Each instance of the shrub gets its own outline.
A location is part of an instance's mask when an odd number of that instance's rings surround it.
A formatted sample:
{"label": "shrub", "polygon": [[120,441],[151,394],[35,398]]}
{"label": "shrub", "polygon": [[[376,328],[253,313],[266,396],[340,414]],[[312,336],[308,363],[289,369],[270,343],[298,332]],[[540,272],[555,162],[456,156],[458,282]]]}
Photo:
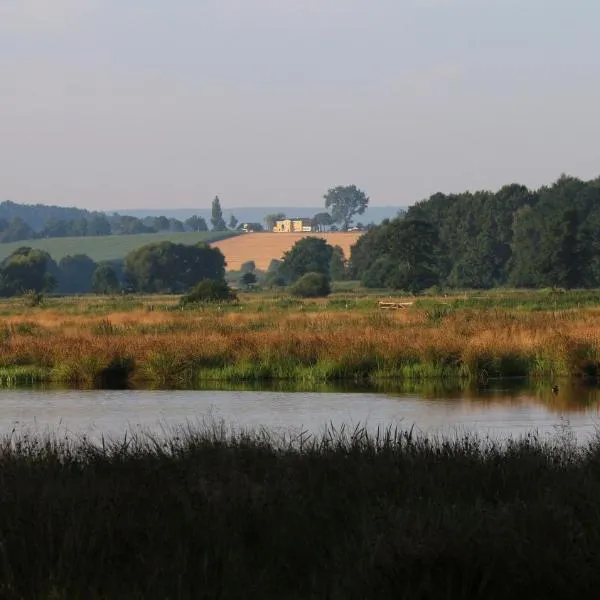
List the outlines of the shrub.
{"label": "shrub", "polygon": [[290,291],[294,296],[305,297],[323,297],[328,296],[331,292],[330,284],[328,278],[321,273],[309,272],[304,275],[299,279],[290,287]]}
{"label": "shrub", "polygon": [[197,284],[185,295],[181,299],[182,304],[205,302],[220,302],[233,301],[237,299],[236,293],[232,291],[224,280],[220,280],[204,279]]}
{"label": "shrub", "polygon": [[43,303],[44,299],[44,294],[41,292],[33,290],[28,290],[24,295],[25,302],[27,306],[34,307],[39,306]]}

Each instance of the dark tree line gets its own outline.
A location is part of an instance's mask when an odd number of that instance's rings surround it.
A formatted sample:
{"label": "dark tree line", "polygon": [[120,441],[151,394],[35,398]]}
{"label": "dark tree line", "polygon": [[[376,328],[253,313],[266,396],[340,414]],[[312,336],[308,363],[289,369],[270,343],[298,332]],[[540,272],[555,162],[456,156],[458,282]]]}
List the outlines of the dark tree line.
{"label": "dark tree line", "polygon": [[352,276],[361,279],[368,287],[383,287],[416,291],[435,285],[457,288],[483,289],[506,285],[521,287],[600,287],[600,178],[587,182],[571,177],[563,176],[553,184],[534,191],[520,185],[508,185],[495,192],[483,191],[449,195],[438,193],[416,204],[397,219],[385,221],[362,236],[352,250],[351,261]]}
{"label": "dark tree line", "polygon": [[57,264],[46,251],[24,247],[18,249],[0,263],[0,297],[9,297],[31,292],[55,292],[61,294],[82,294],[92,292],[103,294],[117,293],[121,291],[134,292],[160,293],[186,292],[200,281],[207,280],[224,281],[226,261],[219,250],[211,248],[206,244],[189,245],[161,242],[149,244],[129,253],[124,260],[97,263],[85,254],[63,257]]}
{"label": "dark tree line", "polygon": [[67,294],[81,294],[93,291],[99,293],[115,293],[121,291],[122,279],[122,266],[119,261],[96,263],[85,254],[63,257],[57,264],[46,251],[23,246],[16,250],[0,263],[0,297],[9,297],[31,292],[55,292]]}
{"label": "dark tree line", "polygon": [[38,239],[68,237],[84,237],[114,235],[126,235],[164,232],[207,231],[208,227],[204,218],[195,216],[183,221],[162,216],[141,219],[126,215],[92,215],[89,219],[81,218],[73,220],[63,220],[49,219],[38,232],[20,217],[15,217],[8,221],[0,217],[0,243],[5,243],[33,239]]}

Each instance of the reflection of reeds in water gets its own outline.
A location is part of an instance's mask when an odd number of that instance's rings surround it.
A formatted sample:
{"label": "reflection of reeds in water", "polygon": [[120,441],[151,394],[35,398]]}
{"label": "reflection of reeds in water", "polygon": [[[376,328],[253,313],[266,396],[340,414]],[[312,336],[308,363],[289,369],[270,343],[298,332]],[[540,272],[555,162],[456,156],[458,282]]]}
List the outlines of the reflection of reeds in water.
{"label": "reflection of reeds in water", "polygon": [[[164,309],[99,310],[98,314],[85,310],[35,309],[13,313],[4,318],[0,332],[0,365],[5,374],[18,367],[22,376],[95,384],[107,378],[149,380],[161,385],[181,385],[214,380],[237,382],[282,379],[314,383],[340,380],[381,381],[395,379],[418,381],[460,380],[482,385],[493,377],[528,376],[548,381],[567,376],[597,376],[600,365],[600,312],[592,310],[553,312],[519,312],[499,308],[450,310],[432,316],[429,308],[389,312],[363,308],[339,310],[322,303],[285,307],[273,302],[266,311],[261,303],[223,308],[217,307],[188,311]],[[562,392],[554,401],[565,401]]]}

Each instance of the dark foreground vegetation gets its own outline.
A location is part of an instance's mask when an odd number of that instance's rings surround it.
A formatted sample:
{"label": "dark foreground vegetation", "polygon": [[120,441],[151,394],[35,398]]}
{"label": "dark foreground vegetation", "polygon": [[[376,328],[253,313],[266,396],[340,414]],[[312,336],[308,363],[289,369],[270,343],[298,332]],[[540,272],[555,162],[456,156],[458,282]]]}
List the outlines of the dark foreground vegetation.
{"label": "dark foreground vegetation", "polygon": [[503,445],[467,437],[451,441],[419,439],[408,433],[386,433],[374,439],[361,431],[331,433],[319,439],[272,440],[267,433],[229,435],[216,425],[199,433],[187,429],[162,440],[141,437],[95,447],[91,442],[26,438],[6,440],[0,448],[0,597],[9,599],[134,598],[304,599],[401,598],[506,598],[517,590],[526,599],[585,598],[600,585],[600,441],[578,449],[564,431],[552,445],[532,437]]}

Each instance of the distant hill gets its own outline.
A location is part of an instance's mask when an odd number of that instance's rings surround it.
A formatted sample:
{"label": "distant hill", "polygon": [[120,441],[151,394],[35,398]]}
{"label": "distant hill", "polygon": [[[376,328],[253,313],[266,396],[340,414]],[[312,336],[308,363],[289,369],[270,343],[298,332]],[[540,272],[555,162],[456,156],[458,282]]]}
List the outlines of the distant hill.
{"label": "distant hill", "polygon": [[[32,205],[20,204],[8,200],[0,203],[0,218],[8,222],[17,217],[21,219],[31,227],[37,233],[43,230],[50,221],[76,221],[82,219],[88,221],[96,215],[106,214],[109,218],[115,214],[131,216],[138,218],[164,216],[182,221],[194,215],[202,217],[210,224],[211,208],[151,209],[124,209],[116,211],[92,211],[75,207],[68,207],[39,204]],[[292,217],[311,217],[325,210],[323,206],[301,207],[239,207],[229,208],[223,206],[224,221],[228,222],[231,215],[235,215],[239,222],[248,222],[264,224],[264,219],[267,214],[282,213]],[[401,209],[405,211],[406,207],[390,206],[371,206],[363,214],[355,218],[355,222],[379,224],[383,219],[395,217]]]}
{"label": "distant hill", "polygon": [[0,244],[0,262],[19,247],[26,246],[47,251],[54,260],[58,261],[66,255],[85,254],[97,262],[107,260],[122,259],[131,251],[152,242],[169,241],[176,243],[193,244],[200,242],[211,242],[238,235],[232,232],[192,232],[178,233],[165,232],[152,234],[115,235],[91,237],[70,237],[26,240],[15,242]]}
{"label": "distant hill", "polygon": [[[227,208],[222,202],[222,208],[225,220],[227,223],[232,213],[241,222],[264,223],[264,218],[267,214],[282,213],[292,217],[311,217],[320,212],[325,212],[324,206],[301,207],[296,206],[290,207],[239,207]],[[212,213],[210,208],[183,208],[181,209],[123,209],[116,212],[122,215],[128,215],[143,218],[147,216],[162,216],[184,220],[195,214],[206,219],[208,224]],[[393,206],[371,206],[363,214],[355,218],[355,222],[361,222],[365,224],[372,223],[379,224],[383,219],[395,217],[401,209],[406,211],[407,207]]]}
{"label": "distant hill", "polygon": [[37,232],[41,231],[50,220],[65,221],[77,220],[82,218],[88,220],[95,214],[103,214],[99,211],[90,211],[74,207],[65,207],[39,204],[33,205],[19,204],[8,200],[0,203],[0,218],[9,221],[15,218],[20,218]]}

